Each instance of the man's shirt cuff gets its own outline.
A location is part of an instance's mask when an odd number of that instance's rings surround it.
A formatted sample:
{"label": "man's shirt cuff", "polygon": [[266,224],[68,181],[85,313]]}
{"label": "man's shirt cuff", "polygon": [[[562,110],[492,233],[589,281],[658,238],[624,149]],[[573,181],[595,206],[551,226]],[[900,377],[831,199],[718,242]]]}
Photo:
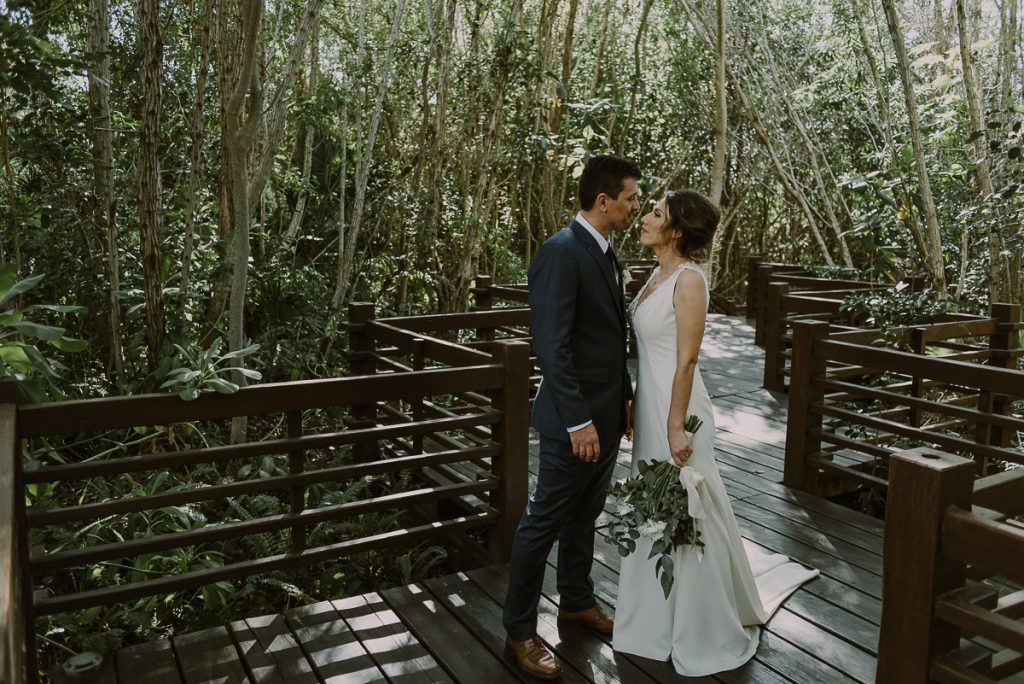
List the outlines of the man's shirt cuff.
{"label": "man's shirt cuff", "polygon": [[567,428],[568,433],[572,433],[582,429],[589,425],[591,425],[593,421],[589,419],[587,422],[580,424],[576,426]]}

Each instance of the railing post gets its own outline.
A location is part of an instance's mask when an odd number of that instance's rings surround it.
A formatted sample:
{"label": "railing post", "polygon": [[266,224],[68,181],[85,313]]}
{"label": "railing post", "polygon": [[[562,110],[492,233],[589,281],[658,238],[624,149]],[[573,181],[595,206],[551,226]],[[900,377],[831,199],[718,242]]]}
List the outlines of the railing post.
{"label": "railing post", "polygon": [[[300,485],[289,488],[291,514],[296,516],[300,515],[305,507],[305,499],[306,487]],[[301,437],[303,433],[301,409],[287,412],[287,421],[288,437],[292,439]],[[291,547],[294,552],[302,551],[306,546],[306,533],[304,525],[297,521],[291,528]],[[296,475],[304,472],[304,462],[305,452],[301,450],[292,450],[288,454],[289,475]]]}
{"label": "railing post", "polygon": [[755,319],[756,304],[755,289],[755,285],[757,274],[757,269],[762,260],[761,256],[757,255],[750,255],[747,260],[747,282],[746,299],[745,318],[749,321]]}
{"label": "railing post", "polygon": [[[1000,328],[989,340],[989,348],[992,353],[987,365],[1014,370],[1017,362],[1009,355],[1009,351],[1019,346],[1019,332],[1010,328],[1021,321],[1021,304],[996,303],[991,306],[990,316],[998,321]],[[999,426],[978,424],[979,441],[989,445],[1005,448],[1010,448],[1014,430]],[[1006,395],[996,395],[982,391],[979,396],[979,410],[1004,416],[1010,414],[1011,403]]]}
{"label": "railing post", "polygon": [[488,275],[477,275],[475,278],[474,287],[472,290],[474,297],[474,302],[473,311],[493,309],[492,277]]}
{"label": "railing post", "polygon": [[508,561],[515,532],[527,501],[528,476],[529,394],[531,368],[529,343],[517,342],[500,342],[495,345],[493,356],[504,368],[504,385],[494,398],[493,407],[502,412],[502,419],[492,430],[493,439],[501,445],[500,454],[492,460],[492,470],[500,482],[499,489],[492,493],[491,504],[499,513],[498,521],[490,536],[489,545],[491,562],[503,563]]}
{"label": "railing post", "polygon": [[764,347],[765,329],[766,288],[773,270],[773,265],[761,263],[757,266],[753,285],[754,291],[753,295],[754,311],[755,337],[755,344]]}
{"label": "railing post", "polygon": [[[367,325],[375,316],[375,305],[371,303],[354,302],[349,304],[349,319],[348,323],[350,358],[350,368],[353,375],[372,375],[376,373],[376,364],[372,355],[375,350],[375,343]],[[352,405],[349,427],[354,429],[369,428],[376,425],[377,412],[374,404]],[[378,446],[375,439],[354,443],[353,452],[354,462],[359,463],[376,461],[378,457]]]}
{"label": "railing post", "polygon": [[823,321],[796,321],[793,325],[792,360],[790,379],[784,476],[784,484],[789,487],[814,492],[819,484],[817,474],[808,465],[808,459],[821,450],[821,438],[816,432],[822,428],[822,414],[812,411],[812,405],[823,400],[824,391],[812,381],[814,377],[825,374],[827,367],[826,359],[815,353],[816,342],[827,337],[831,325]]}
{"label": "railing post", "polygon": [[963,564],[944,558],[940,555],[941,534],[945,511],[952,505],[970,510],[975,464],[967,459],[924,448],[895,453],[889,459],[889,483],[885,521],[883,567],[883,603],[876,677],[878,684],[895,684],[930,681],[929,668],[932,657],[956,648],[959,643],[959,632],[955,627],[934,618],[936,600],[939,595],[963,586],[966,577]]}
{"label": "railing post", "polygon": [[[925,336],[926,328],[922,327],[916,327],[910,330],[910,342],[913,353],[923,356],[926,351],[926,345]],[[923,394],[923,378],[919,375],[913,375],[911,379],[911,396],[915,398],[922,398]],[[912,427],[920,427],[922,422],[922,410],[917,407],[911,407],[909,413],[909,422]]]}
{"label": "railing post", "polygon": [[[474,298],[474,304],[473,311],[483,311],[493,309],[492,277],[488,275],[478,275],[475,279],[475,286],[473,290]],[[494,329],[487,327],[476,328],[476,340],[482,342],[492,342],[495,338]]]}
{"label": "railing post", "polygon": [[[425,364],[425,339],[416,337],[413,341],[413,371],[420,371],[424,370]],[[422,422],[425,418],[425,398],[421,396],[411,400],[412,417],[415,422]],[[413,438],[413,453],[423,453],[424,443],[424,434],[416,434]]]}
{"label": "railing post", "polygon": [[0,681],[13,683],[37,681],[37,674],[32,585],[28,572],[27,533],[22,476],[22,461],[17,432],[17,383],[11,379],[0,382],[0,507],[0,617]]}
{"label": "railing post", "polygon": [[778,391],[785,391],[784,368],[785,363],[782,354],[785,346],[781,340],[785,327],[784,320],[787,312],[783,310],[782,300],[788,293],[790,286],[786,283],[770,283],[767,287],[767,296],[765,308],[764,353],[765,358],[763,384],[766,389]]}

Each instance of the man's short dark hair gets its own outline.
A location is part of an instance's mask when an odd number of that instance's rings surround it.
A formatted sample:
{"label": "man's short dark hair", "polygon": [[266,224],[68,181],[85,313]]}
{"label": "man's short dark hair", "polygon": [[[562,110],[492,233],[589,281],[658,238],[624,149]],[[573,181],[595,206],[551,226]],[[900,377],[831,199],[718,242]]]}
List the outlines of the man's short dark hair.
{"label": "man's short dark hair", "polygon": [[599,194],[603,193],[616,199],[623,189],[623,183],[626,178],[641,178],[641,172],[638,166],[632,161],[612,155],[595,155],[590,158],[586,164],[581,176],[578,193],[581,209],[585,211],[593,207]]}

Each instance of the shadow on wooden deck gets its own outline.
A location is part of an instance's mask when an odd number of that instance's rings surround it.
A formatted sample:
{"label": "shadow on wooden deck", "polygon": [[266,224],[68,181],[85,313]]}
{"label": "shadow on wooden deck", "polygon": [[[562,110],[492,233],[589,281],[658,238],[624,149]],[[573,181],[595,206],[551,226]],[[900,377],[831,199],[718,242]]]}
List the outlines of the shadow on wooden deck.
{"label": "shadow on wooden deck", "polygon": [[[742,668],[710,678],[689,679],[677,676],[669,664],[614,653],[609,638],[599,637],[574,624],[561,627],[556,620],[558,599],[553,566],[548,571],[540,607],[539,635],[553,648],[565,668],[561,682],[674,682],[681,681],[833,683],[873,681],[881,610],[882,522],[786,487],[781,484],[786,423],[785,397],[761,389],[763,359],[753,344],[753,330],[738,318],[711,315],[701,362],[702,372],[716,407],[718,461],[746,543],[783,554],[821,571],[821,575],[799,589],[763,629],[758,654]],[[508,568],[492,566],[411,585],[304,606],[281,614],[236,620],[225,626],[120,650],[101,681],[148,684],[152,682],[455,682],[492,684],[535,680],[519,672],[505,650],[501,614]],[[609,542],[598,536],[593,574],[598,601],[614,612],[619,556]],[[624,442],[615,477],[626,477],[630,460],[629,444]],[[531,440],[531,478],[536,470],[536,440]]]}

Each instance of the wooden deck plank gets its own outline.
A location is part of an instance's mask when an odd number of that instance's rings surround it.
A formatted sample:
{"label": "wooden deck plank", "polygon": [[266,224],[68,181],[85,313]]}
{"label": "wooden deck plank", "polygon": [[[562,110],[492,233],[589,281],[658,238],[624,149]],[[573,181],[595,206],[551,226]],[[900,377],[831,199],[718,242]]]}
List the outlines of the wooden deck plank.
{"label": "wooden deck plank", "polygon": [[877,598],[881,599],[881,577],[864,569],[846,562],[839,558],[822,550],[793,539],[778,532],[738,516],[737,521],[744,538],[751,539],[771,550],[785,555],[809,567],[814,568],[837,580]]}
{"label": "wooden deck plank", "polygon": [[[744,682],[763,684],[794,681],[782,676],[770,669],[755,656],[743,666],[734,670],[717,674],[710,678],[694,678],[678,675],[669,661],[657,661],[630,654],[615,653],[617,657],[628,661],[659,682],[686,683],[701,681]],[[599,562],[594,565],[592,576],[595,586],[595,597],[610,613],[614,613],[618,584],[618,573],[603,563]],[[550,571],[545,575],[544,596],[553,603],[557,603],[558,595],[555,577],[555,560],[557,552],[557,547],[549,557]],[[607,642],[611,643],[610,638],[605,638]]]}
{"label": "wooden deck plank", "polygon": [[117,651],[116,656],[117,673],[119,680],[123,684],[134,682],[149,684],[181,684],[182,680],[175,660],[173,648],[170,641],[165,639],[126,647]]}
{"label": "wooden deck plank", "polygon": [[880,576],[882,568],[882,560],[880,555],[849,543],[837,536],[830,535],[822,531],[795,522],[789,518],[775,514],[767,509],[752,505],[746,501],[736,501],[733,506],[736,516],[772,529],[807,545],[826,552],[844,561]]}
{"label": "wooden deck plank", "polygon": [[816,658],[838,669],[848,676],[860,682],[874,682],[876,658],[834,635],[801,618],[789,610],[781,609],[769,623],[769,630],[811,654]]}
{"label": "wooden deck plank", "polygon": [[[245,619],[244,623],[256,640],[254,647],[263,651],[273,662],[273,667],[267,672],[273,672],[275,680],[277,676],[289,684],[315,684],[319,681],[309,660],[296,639],[282,613]],[[252,674],[256,674],[255,667]]]}
{"label": "wooden deck plank", "polygon": [[315,604],[295,608],[285,612],[284,616],[297,641],[313,665],[316,675],[323,681],[332,684],[352,683],[357,684],[382,683],[387,681],[386,677],[369,656],[367,652],[329,601],[323,601]]}
{"label": "wooden deck plank", "polygon": [[[494,656],[502,660],[518,677],[530,683],[534,679],[519,669],[504,644],[506,635],[502,622],[501,606],[464,573],[426,581],[427,586],[440,601],[461,621],[464,626],[475,634]],[[575,669],[570,662],[562,659],[563,672],[559,681],[571,684],[583,684],[592,681]],[[548,647],[558,653],[556,643],[547,642]]]}
{"label": "wooden deck plank", "polygon": [[440,602],[422,584],[387,589],[379,593],[418,639],[455,680],[461,682],[486,682],[490,684],[504,684],[522,681],[512,671],[505,658],[497,657]]}
{"label": "wooden deck plank", "polygon": [[[575,625],[560,625],[557,620],[557,604],[546,595],[542,595],[538,610],[538,634],[552,649],[561,662],[569,664],[575,670],[584,674],[588,680],[597,684],[612,684],[623,680],[636,684],[654,684],[660,680],[646,673],[627,658],[614,652],[607,641]],[[466,574],[499,606],[503,606],[507,579],[507,566],[489,566],[471,571]],[[550,570],[545,576],[545,585],[553,581]]]}
{"label": "wooden deck plank", "polygon": [[[799,588],[762,631],[758,652],[744,667],[709,678],[686,679],[677,675],[669,664],[613,652],[610,638],[595,635],[576,625],[558,625],[554,547],[539,607],[538,632],[564,665],[563,682],[651,684],[658,682],[717,682],[757,684],[873,681],[880,618],[882,522],[839,505],[782,486],[788,396],[762,389],[763,355],[753,347],[753,329],[735,318],[711,315],[701,355],[701,371],[716,409],[716,459],[746,542],[820,570],[822,575]],[[507,566],[491,566],[414,585],[319,603],[272,616],[236,621],[228,630],[211,630],[120,650],[115,658],[120,681],[158,684],[199,681],[246,681],[246,669],[258,682],[382,682],[412,684],[468,682],[493,684],[536,681],[520,672],[505,649],[501,612],[507,578]],[[593,576],[597,601],[614,613],[620,556],[603,534],[596,535]],[[632,444],[623,441],[613,478],[627,477]],[[536,434],[531,432],[529,448],[530,483],[534,485],[538,463]],[[615,503],[608,501],[600,522],[615,516]]]}
{"label": "wooden deck plank", "polygon": [[242,666],[239,652],[227,629],[222,626],[173,637],[172,642],[175,655],[185,684],[206,684],[214,682],[221,684],[231,684],[249,682],[248,677]]}
{"label": "wooden deck plank", "polygon": [[375,593],[333,600],[332,604],[367,651],[378,667],[389,679],[392,684],[443,684],[454,681],[401,621],[397,614]]}
{"label": "wooden deck plank", "polygon": [[878,556],[882,556],[882,538],[876,534],[870,533],[843,520],[837,519],[768,494],[760,494],[743,499],[745,504],[762,508],[775,514],[783,516],[792,521],[831,536],[839,538],[846,542],[864,549]]}

